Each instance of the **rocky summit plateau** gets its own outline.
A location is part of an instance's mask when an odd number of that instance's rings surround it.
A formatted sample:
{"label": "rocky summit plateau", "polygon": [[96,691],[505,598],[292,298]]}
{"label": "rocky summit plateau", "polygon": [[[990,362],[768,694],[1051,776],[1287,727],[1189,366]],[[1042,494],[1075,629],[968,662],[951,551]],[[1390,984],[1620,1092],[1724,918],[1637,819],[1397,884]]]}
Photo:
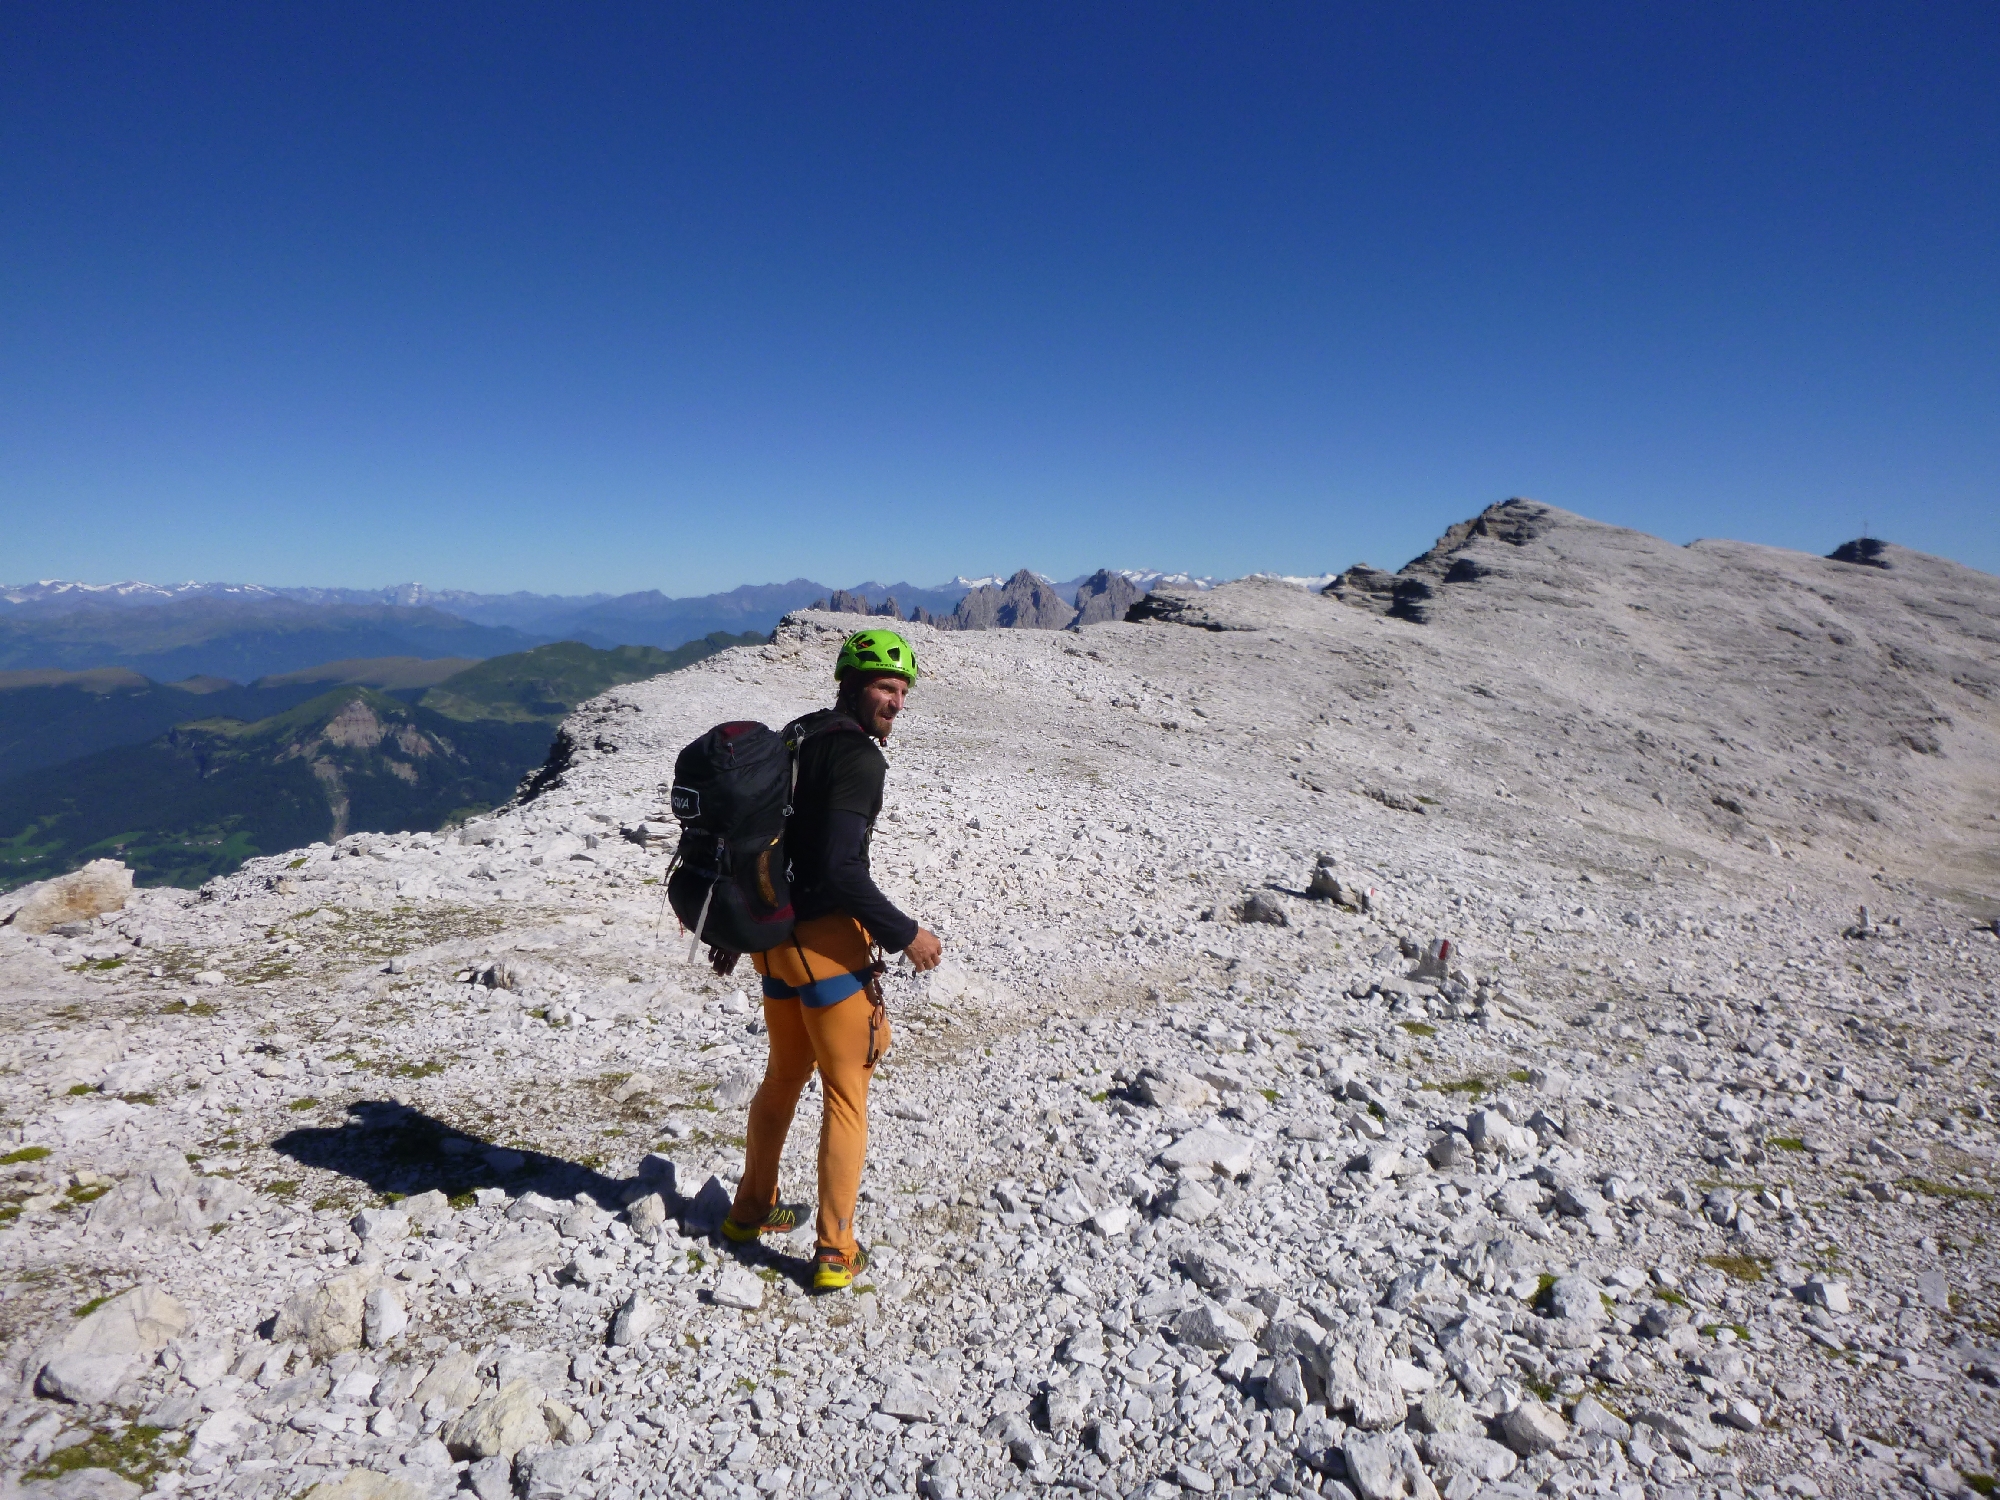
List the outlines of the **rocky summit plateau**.
{"label": "rocky summit plateau", "polygon": [[[4,1486],[41,1496],[446,1497],[1197,1495],[1709,1497],[1990,1493],[2000,1462],[2000,1311],[1994,1206],[2000,890],[2000,579],[1871,540],[1829,559],[1721,541],[1683,547],[1520,500],[1465,522],[1399,574],[1352,568],[1320,593],[1272,578],[1149,596],[1079,631],[912,632],[925,672],[898,730],[874,860],[885,889],[944,938],[946,966],[887,980],[896,1042],[877,1075],[861,1227],[873,1264],[853,1293],[809,1297],[809,1233],[739,1257],[716,1239],[765,1045],[744,975],[715,978],[660,903],[675,833],[664,798],[676,749],[720,719],[784,720],[825,700],[844,615],[792,613],[773,638],[586,702],[513,804],[442,835],[360,835],[256,861],[195,891],[138,888],[108,862],[0,903],[0,1111]],[[810,1199],[818,1100],[809,1092],[787,1152],[786,1197]]]}

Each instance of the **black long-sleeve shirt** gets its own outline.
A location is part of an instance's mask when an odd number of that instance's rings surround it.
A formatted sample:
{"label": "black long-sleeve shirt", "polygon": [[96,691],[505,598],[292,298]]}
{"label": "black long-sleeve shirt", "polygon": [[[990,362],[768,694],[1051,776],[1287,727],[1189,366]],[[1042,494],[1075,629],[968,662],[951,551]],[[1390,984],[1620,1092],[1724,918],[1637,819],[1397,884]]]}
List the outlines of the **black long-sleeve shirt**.
{"label": "black long-sleeve shirt", "polygon": [[786,834],[795,912],[801,921],[837,912],[855,917],[884,949],[901,952],[916,936],[920,927],[881,892],[868,868],[872,829],[883,803],[888,762],[872,738],[855,728],[817,727],[814,716],[802,722],[815,729],[800,748],[798,784],[793,797],[794,812]]}

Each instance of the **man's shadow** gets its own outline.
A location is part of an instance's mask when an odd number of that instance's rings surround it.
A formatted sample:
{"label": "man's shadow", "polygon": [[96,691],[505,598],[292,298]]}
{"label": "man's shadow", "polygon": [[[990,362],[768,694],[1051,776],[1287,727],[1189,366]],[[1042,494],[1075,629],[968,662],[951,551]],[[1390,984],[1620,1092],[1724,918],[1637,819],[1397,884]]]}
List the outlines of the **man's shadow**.
{"label": "man's shadow", "polygon": [[729,1202],[714,1188],[699,1184],[692,1195],[684,1191],[671,1161],[649,1156],[638,1175],[614,1179],[591,1166],[525,1148],[504,1147],[480,1139],[412,1107],[388,1100],[363,1100],[349,1106],[347,1122],[337,1127],[303,1127],[289,1131],[270,1142],[273,1150],[303,1165],[340,1173],[382,1196],[407,1197],[435,1190],[459,1201],[484,1188],[500,1188],[515,1196],[531,1191],[552,1199],[573,1201],[580,1195],[613,1214],[648,1193],[659,1193],[669,1216],[695,1237],[713,1237],[717,1249],[738,1259],[769,1264],[800,1283],[810,1279],[813,1261],[779,1253],[768,1245],[736,1246],[713,1232]]}
{"label": "man's shadow", "polygon": [[286,1132],[271,1143],[272,1149],[304,1165],[336,1172],[363,1183],[378,1195],[412,1196],[436,1189],[455,1199],[483,1188],[502,1187],[515,1195],[532,1190],[551,1198],[572,1199],[582,1193],[600,1207],[615,1213],[646,1192],[661,1192],[671,1216],[679,1217],[690,1205],[679,1195],[671,1172],[612,1179],[593,1167],[530,1150],[496,1146],[409,1106],[386,1100],[363,1100],[349,1106],[349,1121],[338,1127],[305,1127]]}

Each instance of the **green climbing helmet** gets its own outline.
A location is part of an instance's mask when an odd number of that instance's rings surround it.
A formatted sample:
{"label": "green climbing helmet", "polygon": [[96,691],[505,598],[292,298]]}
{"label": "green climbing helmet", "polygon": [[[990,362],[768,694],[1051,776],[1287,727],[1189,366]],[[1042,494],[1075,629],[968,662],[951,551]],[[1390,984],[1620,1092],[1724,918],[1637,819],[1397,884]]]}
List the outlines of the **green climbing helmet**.
{"label": "green climbing helmet", "polygon": [[850,672],[894,674],[913,684],[918,678],[917,660],[913,648],[901,634],[887,629],[866,629],[850,635],[843,643],[836,662],[835,681],[843,681]]}

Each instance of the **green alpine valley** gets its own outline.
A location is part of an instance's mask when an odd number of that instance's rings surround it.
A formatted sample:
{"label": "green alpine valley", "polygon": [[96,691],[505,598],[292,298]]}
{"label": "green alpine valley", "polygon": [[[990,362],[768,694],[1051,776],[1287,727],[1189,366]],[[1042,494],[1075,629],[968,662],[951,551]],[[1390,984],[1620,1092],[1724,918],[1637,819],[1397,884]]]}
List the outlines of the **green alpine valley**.
{"label": "green alpine valley", "polygon": [[251,857],[362,831],[435,830],[503,804],[547,753],[555,728],[575,705],[618,684],[669,672],[762,635],[716,632],[672,650],[559,642],[483,661],[382,658],[337,662],[239,685],[211,678],[164,684],[121,670],[0,673],[0,890],[47,878],[103,856],[123,859],[141,883],[195,887]]}

